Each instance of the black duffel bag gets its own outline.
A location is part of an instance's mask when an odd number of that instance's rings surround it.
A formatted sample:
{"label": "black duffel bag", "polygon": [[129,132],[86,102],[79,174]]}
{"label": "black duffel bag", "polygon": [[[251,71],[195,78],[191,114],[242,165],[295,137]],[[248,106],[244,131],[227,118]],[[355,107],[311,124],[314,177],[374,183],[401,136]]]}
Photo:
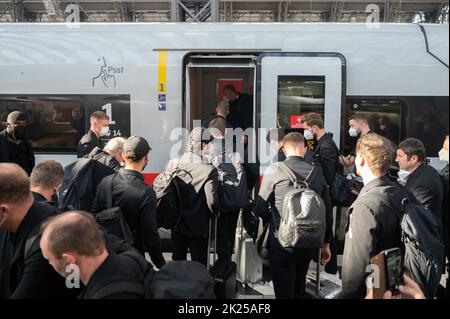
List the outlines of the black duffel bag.
{"label": "black duffel bag", "polygon": [[343,207],[350,207],[351,205],[356,199],[364,184],[354,178],[349,179],[344,176],[340,174],[336,174],[336,175],[331,186],[331,196],[333,203],[333,205]]}

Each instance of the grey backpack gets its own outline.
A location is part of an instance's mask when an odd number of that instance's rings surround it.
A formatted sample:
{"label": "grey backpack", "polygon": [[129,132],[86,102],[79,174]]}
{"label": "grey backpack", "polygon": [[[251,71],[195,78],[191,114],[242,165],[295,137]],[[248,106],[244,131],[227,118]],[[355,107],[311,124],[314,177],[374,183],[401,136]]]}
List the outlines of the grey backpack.
{"label": "grey backpack", "polygon": [[326,207],[322,198],[313,190],[309,188],[309,180],[316,168],[314,165],[311,171],[304,181],[299,181],[293,171],[285,163],[279,163],[280,168],[289,178],[293,185],[292,190],[288,191],[284,198],[283,206],[279,228],[275,235],[282,247],[288,249],[311,248],[319,248],[324,242],[326,227]]}

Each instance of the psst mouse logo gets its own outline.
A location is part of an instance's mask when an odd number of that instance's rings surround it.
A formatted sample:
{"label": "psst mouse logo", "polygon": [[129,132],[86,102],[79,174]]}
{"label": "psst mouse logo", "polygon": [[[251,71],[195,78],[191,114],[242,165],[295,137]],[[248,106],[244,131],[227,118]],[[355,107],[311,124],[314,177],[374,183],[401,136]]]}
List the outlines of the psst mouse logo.
{"label": "psst mouse logo", "polygon": [[106,61],[105,57],[102,57],[97,60],[100,64],[100,69],[96,76],[92,78],[92,87],[102,87],[100,86],[109,87],[116,87],[117,83],[116,75],[124,73],[124,66],[120,67],[108,65]]}

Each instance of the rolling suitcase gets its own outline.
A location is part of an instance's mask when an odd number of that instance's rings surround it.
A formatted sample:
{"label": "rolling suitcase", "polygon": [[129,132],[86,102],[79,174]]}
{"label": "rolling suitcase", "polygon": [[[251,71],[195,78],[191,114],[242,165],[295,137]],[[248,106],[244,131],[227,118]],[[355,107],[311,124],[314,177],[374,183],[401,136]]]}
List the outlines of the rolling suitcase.
{"label": "rolling suitcase", "polygon": [[332,276],[327,274],[321,280],[320,261],[321,255],[320,250],[318,250],[316,268],[313,272],[308,272],[306,279],[306,295],[313,299],[338,299],[342,291],[342,284],[341,280]]}
{"label": "rolling suitcase", "polygon": [[[216,298],[221,299],[235,299],[237,291],[236,270],[237,270],[236,263],[233,262],[216,264],[217,254],[216,246],[217,240],[217,218],[211,218],[210,221],[209,231],[210,237],[208,243],[208,264],[210,269],[210,273],[214,281],[214,291]],[[212,265],[210,261],[209,261],[211,253],[211,248],[214,244],[213,256],[213,260]],[[213,242],[212,228],[214,222],[214,240]]]}
{"label": "rolling suitcase", "polygon": [[238,268],[237,271],[237,279],[244,285],[257,283],[263,279],[263,260],[259,257],[253,238],[250,237],[244,229],[242,220],[243,216],[241,211],[241,213],[238,221],[238,225],[236,233],[235,246],[236,263]]}

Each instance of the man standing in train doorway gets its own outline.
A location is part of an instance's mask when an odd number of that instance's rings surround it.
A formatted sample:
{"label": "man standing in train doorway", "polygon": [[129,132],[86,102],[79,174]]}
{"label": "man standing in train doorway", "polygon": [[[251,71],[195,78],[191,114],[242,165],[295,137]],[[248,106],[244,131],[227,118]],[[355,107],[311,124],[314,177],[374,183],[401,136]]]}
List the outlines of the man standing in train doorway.
{"label": "man standing in train doorway", "polygon": [[9,162],[14,163],[23,168],[29,176],[35,165],[35,157],[32,149],[31,142],[26,135],[27,119],[25,114],[19,111],[15,111],[8,114],[6,126],[6,129],[0,133],[0,162]]}
{"label": "man standing in train doorway", "polygon": [[253,96],[247,94],[236,92],[235,86],[229,84],[224,87],[224,95],[228,101],[230,108],[230,112],[227,118],[228,123],[234,128],[232,129],[241,128],[245,131],[248,127],[253,127]]}

